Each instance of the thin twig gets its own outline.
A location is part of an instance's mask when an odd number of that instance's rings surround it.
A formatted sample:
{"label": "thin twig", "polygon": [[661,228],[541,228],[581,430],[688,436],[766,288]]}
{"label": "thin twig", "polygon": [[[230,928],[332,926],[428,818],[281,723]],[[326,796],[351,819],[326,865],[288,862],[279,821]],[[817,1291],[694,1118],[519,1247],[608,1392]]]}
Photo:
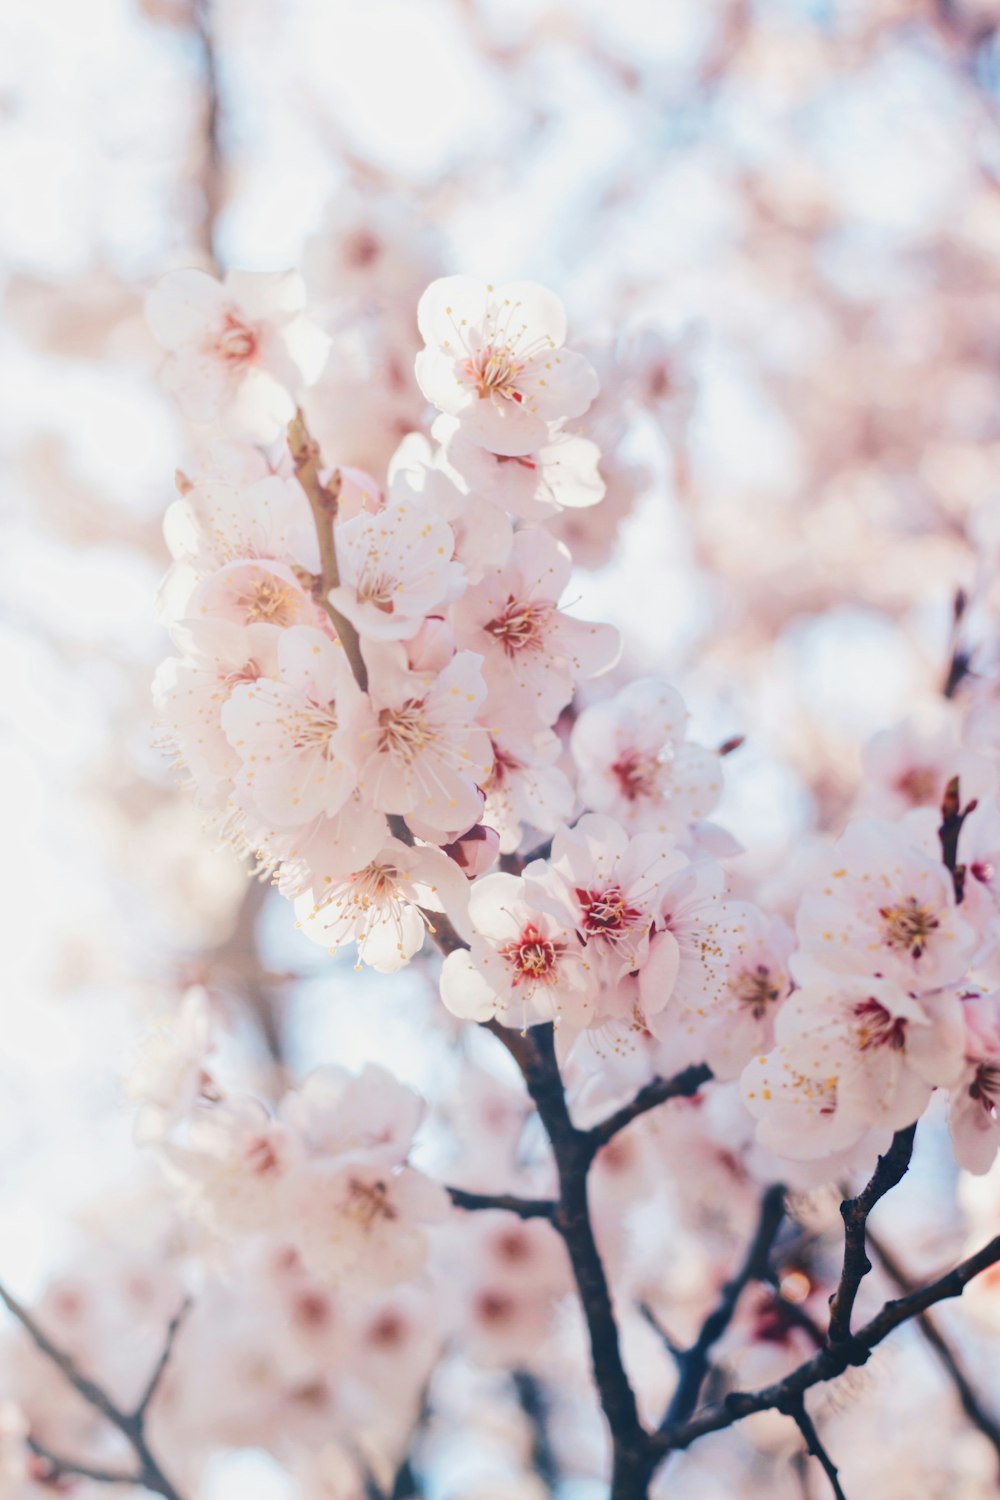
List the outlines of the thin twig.
{"label": "thin twig", "polygon": [[584,1133],[593,1154],[635,1119],[662,1104],[676,1098],[693,1096],[703,1084],[711,1080],[712,1072],[706,1064],[692,1065],[670,1078],[656,1078],[642,1088],[634,1099]]}
{"label": "thin twig", "polygon": [[454,1205],[465,1210],[503,1210],[514,1214],[523,1219],[545,1218],[551,1221],[557,1207],[556,1200],[522,1198],[514,1195],[492,1194],[482,1194],[448,1186],[446,1190],[449,1194]]}
{"label": "thin twig", "polygon": [[664,1418],[664,1428],[683,1420],[695,1410],[709,1367],[711,1351],[729,1326],[742,1293],[751,1281],[766,1280],[769,1268],[770,1254],[784,1216],[784,1186],[777,1184],[768,1188],[762,1199],[755,1232],[739,1270],[724,1286],[716,1305],[705,1319],[694,1344],[677,1356],[680,1372],[678,1384]]}
{"label": "thin twig", "polygon": [[29,1435],[25,1440],[27,1448],[48,1466],[53,1478],[68,1477],[86,1478],[98,1483],[140,1486],[144,1483],[141,1473],[131,1473],[108,1470],[76,1460],[65,1458]]}
{"label": "thin twig", "polygon": [[171,1357],[178,1332],[192,1305],[190,1298],[186,1298],[168,1324],[164,1341],[160,1356],[151,1374],[145,1390],[132,1415],[134,1420],[141,1426],[144,1422],[150,1406],[159,1388]]}
{"label": "thin twig", "polygon": [[975,798],[963,808],[961,804],[960,782],[957,776],[948,781],[941,807],[941,821],[939,835],[943,862],[951,874],[957,903],[963,902],[966,871],[965,865],[958,862],[958,847],[960,834],[966,818],[978,806]]}
{"label": "thin twig", "polygon": [[862,1279],[872,1268],[866,1252],[866,1229],[868,1216],[878,1201],[901,1181],[909,1166],[912,1154],[916,1124],[896,1133],[887,1153],[879,1157],[874,1173],[860,1194],[841,1203],[840,1210],[845,1225],[845,1246],[843,1267],[838,1287],[832,1298],[828,1338],[832,1346],[850,1339],[853,1308]]}
{"label": "thin twig", "polygon": [[[26,1308],[0,1283],[0,1299],[25,1330],[37,1348],[57,1369],[82,1398],[125,1437],[139,1462],[138,1473],[127,1480],[114,1473],[103,1481],[113,1483],[128,1482],[139,1484],[169,1500],[181,1500],[180,1494],[164,1474],[149,1447],[145,1431],[146,1410],[162,1376],[167,1361],[161,1355],[138,1406],[131,1412],[123,1411],[103,1387],[84,1373],[69,1354],[54,1343]],[[60,1472],[81,1473],[87,1467],[74,1460],[61,1458],[46,1451],[39,1456],[59,1467]],[[183,1310],[171,1324],[166,1337],[171,1350]],[[92,1471],[85,1477],[96,1478],[99,1471]]]}
{"label": "thin twig", "polygon": [[805,1442],[807,1452],[818,1460],[831,1485],[835,1500],[848,1500],[839,1481],[838,1470],[822,1442],[815,1426],[806,1409],[804,1395],[800,1394],[789,1403],[787,1411],[798,1427]]}

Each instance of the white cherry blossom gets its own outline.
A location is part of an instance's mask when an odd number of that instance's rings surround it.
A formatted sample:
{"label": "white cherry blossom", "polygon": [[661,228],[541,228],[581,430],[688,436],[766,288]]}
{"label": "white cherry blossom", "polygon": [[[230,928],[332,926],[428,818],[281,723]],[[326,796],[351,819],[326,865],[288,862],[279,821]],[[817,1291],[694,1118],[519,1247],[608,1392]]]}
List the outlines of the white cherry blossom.
{"label": "white cherry blossom", "polygon": [[491,452],[470,438],[457,418],[441,415],[435,421],[431,432],[442,445],[444,467],[460,481],[464,489],[476,497],[488,497],[492,505],[524,520],[542,521],[563,509],[585,509],[600,502],[606,489],[599,471],[600,451],[596,443],[576,432],[552,431],[540,447],[532,452],[515,456]]}
{"label": "white cherry blossom", "polygon": [[453,558],[455,542],[449,526],[426,509],[395,503],[374,515],[363,512],[337,526],[335,536],[341,584],[330,591],[330,603],[355,626],[362,636],[385,640],[408,639],[418,633],[426,616],[458,597],[465,583],[464,569]]}
{"label": "white cherry blossom", "polygon": [[678,692],[664,682],[642,678],[607,700],[589,706],[579,715],[571,737],[571,750],[579,772],[579,794],[589,809],[615,817],[631,833],[644,829],[677,836],[712,811],[723,791],[720,756],[686,740],[687,710]]}
{"label": "white cherry blossom", "polygon": [[345,944],[356,942],[358,961],[384,973],[396,972],[421,948],[428,927],[433,927],[433,913],[446,911],[452,921],[464,926],[463,916],[468,902],[468,884],[461,870],[447,855],[432,847],[411,847],[391,838],[365,866],[305,891],[296,902],[297,923],[305,935],[334,953]]}
{"label": "white cherry blossom", "polygon": [[613,666],[620,652],[620,638],[614,627],[581,621],[561,611],[558,605],[569,581],[571,562],[568,552],[543,529],[529,528],[516,532],[508,559],[502,565],[486,570],[481,582],[470,587],[451,613],[460,644],[481,654],[493,713],[550,726],[573,695],[577,681],[599,675]]}
{"label": "white cherry blossom", "polygon": [[487,782],[493,760],[488,736],[476,720],[486,694],[477,654],[462,650],[429,684],[422,675],[409,672],[404,665],[373,675],[369,686],[375,721],[361,736],[362,760],[358,783],[364,797],[383,812],[415,816],[423,826],[458,834],[479,821],[484,800],[480,788]]}
{"label": "white cherry blossom", "polygon": [[322,1281],[362,1295],[373,1295],[419,1276],[430,1252],[426,1227],[446,1218],[450,1200],[442,1187],[411,1167],[390,1168],[382,1164],[358,1160],[336,1165],[316,1162],[296,1180],[293,1212],[299,1230],[297,1241],[305,1268]]}
{"label": "white cherry blossom", "polygon": [[470,951],[459,950],[448,955],[442,968],[441,996],[451,1013],[467,1019],[482,1020],[497,1017],[504,1025],[524,1027],[551,1020],[565,1021],[573,1029],[586,1025],[593,1011],[597,978],[595,968],[573,928],[533,902],[523,878],[498,872],[473,884],[469,900],[469,921],[472,932]]}
{"label": "white cherry blossom", "polygon": [[[829,853],[820,859],[818,876],[808,885],[797,914],[797,931],[803,956],[837,972],[886,978],[919,993],[961,980],[976,943],[976,931],[962,918],[956,904],[952,878],[935,847],[937,818],[914,814],[902,825],[866,818],[852,823]],[[798,977],[801,960],[793,958],[793,971]]]}
{"label": "white cherry blossom", "polygon": [[513,456],[532,453],[548,440],[548,424],[582,415],[597,394],[597,376],[585,358],[564,348],[566,321],[562,304],[554,294],[532,282],[514,282],[495,289],[467,276],[455,276],[432,282],[418,305],[418,326],[427,347],[417,356],[416,373],[422,392],[439,410],[458,419],[466,436],[494,453]]}
{"label": "white cherry blossom", "polygon": [[242,764],[236,787],[265,819],[281,825],[308,823],[321,814],[335,815],[343,808],[355,789],[362,732],[370,721],[367,703],[354,678],[342,646],[316,630],[300,627],[283,630],[278,643],[278,676],[237,685],[222,711],[222,725]]}
{"label": "white cherry blossom", "polygon": [[268,442],[278,435],[295,413],[294,393],[319,378],[330,347],[330,339],[304,316],[305,286],[297,273],[229,272],[221,282],[199,269],[183,269],[166,274],[146,298],[146,316],[155,339],[169,353],[163,381],[177,396],[187,416],[200,423],[223,417],[255,439]]}

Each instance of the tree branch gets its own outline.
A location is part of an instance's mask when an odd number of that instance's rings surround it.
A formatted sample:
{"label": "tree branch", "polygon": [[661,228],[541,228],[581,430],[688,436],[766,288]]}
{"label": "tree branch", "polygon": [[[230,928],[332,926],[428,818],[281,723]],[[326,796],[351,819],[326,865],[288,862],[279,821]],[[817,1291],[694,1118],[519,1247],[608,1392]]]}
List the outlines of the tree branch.
{"label": "tree branch", "polygon": [[309,502],[315,527],[320,557],[320,572],[318,601],[327,614],[343,647],[355,678],[362,690],[367,690],[368,677],[357,630],[331,604],[328,593],[340,583],[334,532],[341,486],[341,470],[334,470],[329,484],[325,486],[320,477],[320,449],[308,430],[303,414],[300,410],[288,425],[288,447],[293,460],[296,476]]}
{"label": "tree branch", "polygon": [[631,1102],[623,1106],[584,1134],[593,1155],[620,1131],[641,1115],[674,1098],[693,1096],[703,1084],[711,1080],[712,1072],[706,1064],[692,1065],[670,1078],[656,1078],[642,1088]]}
{"label": "tree branch", "polygon": [[680,1368],[680,1379],[664,1418],[664,1428],[685,1419],[695,1410],[709,1366],[711,1351],[729,1326],[742,1293],[750,1282],[767,1279],[771,1251],[784,1216],[784,1186],[777,1184],[768,1188],[762,1199],[755,1233],[739,1270],[724,1286],[715,1307],[706,1318],[694,1344],[674,1356]]}
{"label": "tree branch", "polygon": [[705,1407],[686,1421],[666,1429],[652,1439],[661,1456],[687,1448],[701,1436],[726,1429],[748,1415],[770,1409],[785,1410],[810,1388],[843,1374],[849,1367],[865,1364],[872,1350],[900,1325],[914,1319],[936,1303],[961,1295],[969,1280],[1000,1261],[1000,1235],[936,1281],[907,1296],[889,1302],[851,1338],[836,1346],[828,1345],[776,1383],[755,1392],[733,1392],[722,1401]]}
{"label": "tree branch", "polygon": [[187,1309],[186,1304],[172,1321],[167,1333],[165,1352],[160,1357],[135,1411],[124,1412],[104,1389],[81,1370],[72,1357],[53,1342],[32,1316],[4,1286],[0,1283],[0,1300],[21,1325],[37,1348],[57,1369],[82,1398],[126,1438],[139,1462],[138,1473],[130,1476],[94,1469],[70,1459],[64,1459],[32,1443],[33,1451],[64,1473],[82,1475],[102,1482],[139,1484],[167,1500],[182,1500],[179,1493],[163,1472],[149,1447],[145,1431],[146,1412],[163,1375],[182,1318]]}
{"label": "tree branch", "polygon": [[789,1403],[787,1411],[798,1427],[805,1442],[807,1452],[818,1460],[831,1484],[835,1500],[848,1500],[839,1481],[838,1470],[824,1446],[813,1422],[806,1409],[803,1395],[800,1394]]}
{"label": "tree branch", "polygon": [[522,1198],[514,1195],[501,1195],[482,1194],[448,1186],[446,1190],[455,1206],[469,1211],[494,1209],[508,1211],[524,1219],[543,1218],[551,1220],[557,1208],[556,1200]]}
{"label": "tree branch", "polygon": [[866,1252],[866,1229],[868,1216],[878,1201],[902,1180],[910,1164],[916,1128],[914,1124],[896,1133],[886,1154],[879,1157],[874,1173],[860,1194],[841,1203],[840,1210],[845,1226],[845,1246],[843,1267],[838,1287],[832,1299],[828,1341],[833,1346],[850,1339],[853,1308],[861,1280],[872,1268]]}
{"label": "tree branch", "polygon": [[525,1036],[490,1022],[490,1028],[515,1059],[550,1140],[559,1176],[559,1198],[552,1221],[566,1245],[588,1331],[594,1379],[612,1439],[613,1467],[610,1500],[636,1500],[645,1493],[652,1462],[648,1435],[640,1424],[635,1396],[622,1362],[617,1327],[608,1285],[593,1233],[587,1194],[587,1173],[596,1148],[590,1132],[579,1131],[571,1121],[554,1048],[553,1028],[550,1023],[532,1028]]}

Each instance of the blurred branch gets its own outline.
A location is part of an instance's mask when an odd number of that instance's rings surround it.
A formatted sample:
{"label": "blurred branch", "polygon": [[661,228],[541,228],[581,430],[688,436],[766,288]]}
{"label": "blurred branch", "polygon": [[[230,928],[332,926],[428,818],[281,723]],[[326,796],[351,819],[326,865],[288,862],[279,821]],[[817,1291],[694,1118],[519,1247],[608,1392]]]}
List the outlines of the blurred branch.
{"label": "blurred branch", "polygon": [[204,119],[202,167],[200,177],[203,209],[199,230],[201,248],[217,275],[222,269],[217,242],[218,221],[225,198],[225,164],[221,141],[222,105],[212,0],[192,0],[193,27],[198,46],[204,87]]}
{"label": "blurred branch", "polygon": [[704,1321],[695,1343],[685,1350],[673,1353],[680,1370],[679,1382],[664,1418],[663,1427],[684,1419],[695,1410],[707,1374],[712,1349],[728,1328],[743,1292],[752,1281],[767,1280],[771,1250],[784,1218],[785,1206],[784,1185],[776,1184],[768,1188],[762,1198],[755,1232],[739,1270],[724,1286],[716,1305]]}
{"label": "blurred branch", "polygon": [[[926,1341],[934,1350],[956,1389],[962,1408],[969,1420],[986,1436],[1000,1457],[1000,1423],[987,1412],[978,1398],[957,1354],[929,1312],[917,1313],[916,1323]],[[916,1290],[916,1285],[900,1264],[893,1251],[879,1238],[869,1232],[869,1245],[884,1272],[904,1295],[911,1296]]]}
{"label": "blurred branch", "polygon": [[189,1305],[186,1301],[168,1326],[163,1350],[137,1405],[132,1411],[124,1411],[101,1385],[85,1374],[70,1355],[55,1344],[21,1303],[0,1283],[0,1300],[21,1325],[37,1348],[58,1370],[83,1399],[126,1438],[138,1462],[138,1468],[132,1475],[101,1470],[55,1454],[33,1440],[28,1440],[33,1452],[52,1466],[56,1474],[76,1475],[107,1483],[126,1483],[139,1485],[169,1500],[181,1500],[180,1493],[167,1478],[149,1447],[145,1429],[148,1409],[157,1391],[171,1354],[178,1329]]}
{"label": "blurred branch", "polygon": [[831,1485],[835,1500],[848,1500],[839,1482],[838,1470],[824,1446],[813,1422],[806,1409],[803,1395],[800,1394],[789,1403],[787,1411],[798,1427],[805,1442],[807,1452],[818,1460]]}
{"label": "blurred branch", "polygon": [[494,1195],[471,1192],[449,1186],[446,1190],[455,1206],[469,1211],[496,1209],[510,1212],[523,1219],[542,1218],[551,1220],[557,1206],[554,1200],[526,1199],[511,1195]]}

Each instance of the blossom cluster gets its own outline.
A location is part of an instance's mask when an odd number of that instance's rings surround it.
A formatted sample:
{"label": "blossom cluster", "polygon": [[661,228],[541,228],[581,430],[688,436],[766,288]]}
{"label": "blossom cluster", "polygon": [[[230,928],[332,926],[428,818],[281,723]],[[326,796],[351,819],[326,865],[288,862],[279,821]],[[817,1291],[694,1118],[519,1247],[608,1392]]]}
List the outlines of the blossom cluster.
{"label": "blossom cluster", "polygon": [[[169,376],[191,418],[207,422],[199,473],[183,479],[166,528],[175,559],[162,604],[180,654],[163,665],[155,686],[160,715],[204,806],[293,901],[302,932],[331,951],[354,943],[359,962],[390,973],[411,960],[437,925],[448,930],[440,996],[455,1017],[522,1028],[553,1021],[561,1058],[586,1073],[601,1059],[613,1094],[618,1061],[638,1048],[662,1071],[705,1062],[719,1081],[737,1080],[763,1146],[785,1158],[841,1162],[870,1135],[915,1122],[938,1086],[949,1090],[957,1153],[966,1166],[985,1171],[1000,1139],[1000,1011],[995,995],[1000,811],[993,762],[954,736],[935,739],[930,767],[896,766],[906,732],[871,748],[867,795],[884,817],[858,817],[834,847],[820,851],[791,904],[747,900],[735,841],[707,820],[722,796],[722,756],[688,738],[688,711],[676,689],[657,679],[618,682],[618,633],[565,607],[572,557],[550,528],[562,512],[601,501],[600,452],[579,425],[598,393],[594,366],[566,345],[566,315],[554,294],[528,281],[495,288],[462,276],[435,280],[419,300],[416,382],[436,414],[429,432],[406,435],[381,478],[323,460],[296,413],[325,339],[306,319],[298,278],[229,276],[223,284],[191,271],[168,277],[151,297],[152,324],[167,348]],[[184,1158],[189,1177],[257,1147],[284,1170],[288,1127],[229,1106]],[[961,867],[945,860],[938,830],[948,784],[978,793],[952,816],[961,834]],[[251,1193],[246,1213],[266,1213]]]}

